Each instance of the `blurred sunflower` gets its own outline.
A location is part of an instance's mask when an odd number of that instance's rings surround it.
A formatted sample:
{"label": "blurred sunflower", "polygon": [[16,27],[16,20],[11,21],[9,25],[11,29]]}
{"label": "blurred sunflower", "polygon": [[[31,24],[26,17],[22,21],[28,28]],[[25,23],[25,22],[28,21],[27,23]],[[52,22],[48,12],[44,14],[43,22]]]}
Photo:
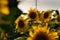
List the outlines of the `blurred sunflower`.
{"label": "blurred sunflower", "polygon": [[60,15],[58,15],[54,18],[56,18],[55,22],[58,23],[60,23]]}
{"label": "blurred sunflower", "polygon": [[29,32],[30,37],[27,38],[27,40],[56,40],[57,37],[58,39],[58,32],[49,32],[49,30],[50,28],[45,27],[47,26],[41,27],[39,26],[35,27],[37,26],[33,26],[34,32],[32,31]]}
{"label": "blurred sunflower", "polygon": [[38,20],[38,14],[36,9],[34,9],[30,8],[29,12],[27,14],[29,19],[30,18],[32,20]]}
{"label": "blurred sunflower", "polygon": [[27,22],[24,18],[20,16],[21,17],[17,18],[16,22],[15,20],[16,25],[16,29],[19,29],[17,31],[21,33],[23,33],[23,31],[25,31],[27,27]]}
{"label": "blurred sunflower", "polygon": [[39,17],[38,17],[41,21],[42,13],[42,12],[38,10],[37,11]]}
{"label": "blurred sunflower", "polygon": [[46,22],[50,20],[51,19],[52,13],[51,14],[50,10],[46,10],[48,11],[44,11],[43,14],[42,19],[43,17],[44,22]]}
{"label": "blurred sunflower", "polygon": [[8,1],[9,0],[0,0],[0,13],[8,15],[9,13]]}
{"label": "blurred sunflower", "polygon": [[9,34],[4,32],[4,30],[1,34],[1,39],[3,40],[7,40],[8,35]]}

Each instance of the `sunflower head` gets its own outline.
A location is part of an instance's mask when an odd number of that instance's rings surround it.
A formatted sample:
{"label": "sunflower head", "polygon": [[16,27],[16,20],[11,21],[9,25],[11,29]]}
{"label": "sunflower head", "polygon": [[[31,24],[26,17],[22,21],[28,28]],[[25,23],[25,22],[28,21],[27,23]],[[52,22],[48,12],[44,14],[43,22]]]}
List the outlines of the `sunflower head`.
{"label": "sunflower head", "polygon": [[37,10],[39,20],[40,19],[41,21],[42,15],[42,11]]}
{"label": "sunflower head", "polygon": [[49,21],[52,15],[52,12],[51,14],[50,10],[46,11],[44,11],[43,14],[42,18],[46,21]]}
{"label": "sunflower head", "polygon": [[28,13],[28,17],[32,20],[37,20],[38,16],[37,11],[38,10],[34,9],[31,8]]}
{"label": "sunflower head", "polygon": [[27,21],[22,17],[20,17],[15,21],[16,25],[16,30],[17,28],[19,33],[20,32],[26,29],[27,23]]}
{"label": "sunflower head", "polygon": [[8,33],[3,31],[1,34],[1,40],[7,40],[8,34]]}
{"label": "sunflower head", "polygon": [[27,40],[56,40],[57,37],[58,39],[58,32],[50,32],[49,29],[51,29],[44,26],[45,27],[36,26],[38,27],[34,26],[33,27],[34,32],[30,31],[29,35],[30,33],[30,37],[27,38]]}
{"label": "sunflower head", "polygon": [[9,14],[9,8],[8,7],[4,7],[2,8],[1,9],[1,13],[7,15]]}
{"label": "sunflower head", "polygon": [[8,15],[9,13],[8,1],[9,0],[1,0],[0,3],[0,12],[3,14]]}
{"label": "sunflower head", "polygon": [[57,23],[60,22],[60,15],[58,15],[54,18],[56,18],[55,22]]}
{"label": "sunflower head", "polygon": [[44,17],[45,19],[49,17],[49,12],[45,12],[44,15]]}
{"label": "sunflower head", "polygon": [[0,5],[1,3],[4,7],[4,5],[8,5],[8,0],[0,0]]}

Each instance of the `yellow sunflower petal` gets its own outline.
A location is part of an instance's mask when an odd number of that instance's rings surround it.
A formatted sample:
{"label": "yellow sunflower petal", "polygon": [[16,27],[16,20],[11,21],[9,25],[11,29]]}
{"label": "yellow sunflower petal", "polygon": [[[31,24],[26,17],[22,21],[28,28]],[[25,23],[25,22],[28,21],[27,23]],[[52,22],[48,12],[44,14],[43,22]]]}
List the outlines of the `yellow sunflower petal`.
{"label": "yellow sunflower petal", "polygon": [[32,31],[31,30],[29,34],[32,38],[34,35]]}
{"label": "yellow sunflower petal", "polygon": [[55,21],[56,23],[60,23],[60,18],[59,20],[60,16],[60,15],[58,15],[55,17]]}
{"label": "yellow sunflower petal", "polygon": [[18,23],[19,20],[23,20],[25,19],[21,16],[20,16],[16,19],[15,23]]}
{"label": "yellow sunflower petal", "polygon": [[49,22],[47,21],[51,20],[52,13],[50,13],[50,10],[46,10],[48,11],[44,11],[43,14],[42,18],[44,21],[45,22]]}
{"label": "yellow sunflower petal", "polygon": [[38,17],[37,10],[35,9],[30,8],[30,9],[27,14],[28,18],[32,20],[38,20]]}
{"label": "yellow sunflower petal", "polygon": [[54,32],[48,35],[51,39],[59,38],[58,35],[58,33],[56,32]]}
{"label": "yellow sunflower petal", "polygon": [[0,3],[3,5],[7,5],[8,4],[8,0],[0,0]]}
{"label": "yellow sunflower petal", "polygon": [[32,38],[30,37],[28,38],[26,39],[28,40],[32,40]]}
{"label": "yellow sunflower petal", "polygon": [[7,7],[3,8],[1,10],[2,13],[8,15],[9,13],[9,8]]}
{"label": "yellow sunflower petal", "polygon": [[32,27],[34,28],[34,32],[30,32],[30,39],[37,40],[43,39],[44,40],[56,40],[57,37],[58,39],[58,32],[50,32],[49,30],[50,28],[43,27],[35,26],[38,28]]}
{"label": "yellow sunflower petal", "polygon": [[32,26],[35,31],[37,28],[36,26]]}
{"label": "yellow sunflower petal", "polygon": [[21,16],[20,16],[16,19],[15,23],[16,25],[15,29],[17,29],[17,32],[20,32],[20,34],[24,34],[27,30],[28,26],[27,28],[27,21]]}

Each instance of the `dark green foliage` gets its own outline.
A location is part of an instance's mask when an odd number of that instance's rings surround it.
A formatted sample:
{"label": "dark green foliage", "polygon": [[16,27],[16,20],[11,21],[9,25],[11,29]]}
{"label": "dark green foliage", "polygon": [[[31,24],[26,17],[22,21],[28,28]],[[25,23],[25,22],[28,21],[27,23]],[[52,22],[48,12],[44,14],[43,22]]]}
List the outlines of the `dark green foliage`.
{"label": "dark green foliage", "polygon": [[8,4],[9,8],[9,12],[10,11],[9,15],[5,15],[1,14],[3,15],[1,19],[6,22],[11,22],[8,24],[2,24],[1,23],[0,28],[6,32],[10,33],[9,34],[9,35],[13,35],[15,30],[15,21],[23,12],[22,11],[18,9],[17,4],[18,4],[17,0],[8,0],[9,2],[9,6]]}
{"label": "dark green foliage", "polygon": [[8,0],[9,4],[7,5],[11,8],[12,7],[17,7],[18,2],[16,1],[18,0]]}

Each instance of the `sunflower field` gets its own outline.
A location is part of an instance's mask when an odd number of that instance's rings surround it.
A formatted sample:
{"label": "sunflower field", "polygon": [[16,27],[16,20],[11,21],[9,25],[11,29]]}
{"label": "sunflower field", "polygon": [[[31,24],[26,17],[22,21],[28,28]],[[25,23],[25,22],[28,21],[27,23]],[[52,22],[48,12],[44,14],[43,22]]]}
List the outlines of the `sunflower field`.
{"label": "sunflower field", "polygon": [[[35,8],[33,8],[35,9],[31,8],[25,13],[23,13],[23,11],[19,9],[18,10],[17,4],[18,4],[17,0],[0,0],[0,40],[60,40],[60,14],[59,10],[52,10],[54,9],[50,10],[51,9],[44,10],[42,11]],[[53,15],[53,13],[54,13],[54,14]],[[23,15],[23,16],[22,17],[22,15]]]}

